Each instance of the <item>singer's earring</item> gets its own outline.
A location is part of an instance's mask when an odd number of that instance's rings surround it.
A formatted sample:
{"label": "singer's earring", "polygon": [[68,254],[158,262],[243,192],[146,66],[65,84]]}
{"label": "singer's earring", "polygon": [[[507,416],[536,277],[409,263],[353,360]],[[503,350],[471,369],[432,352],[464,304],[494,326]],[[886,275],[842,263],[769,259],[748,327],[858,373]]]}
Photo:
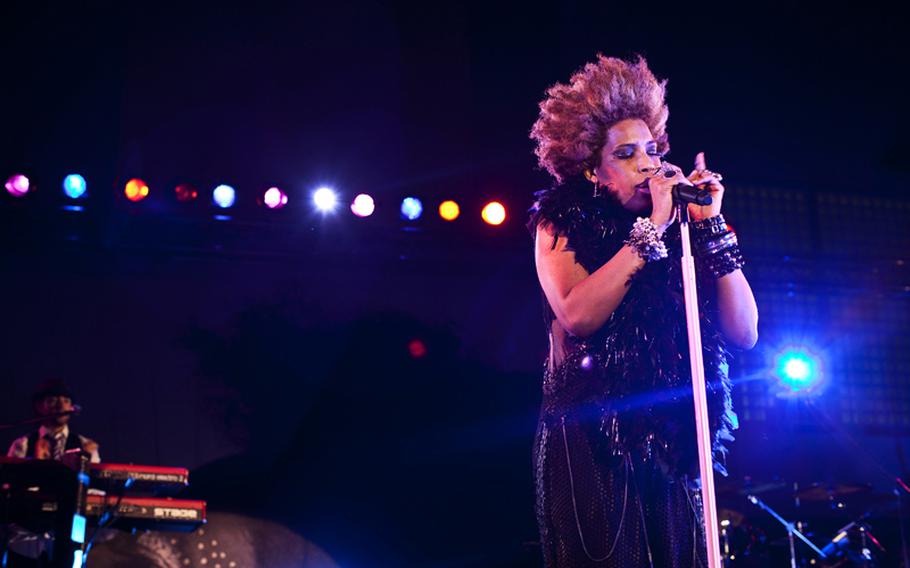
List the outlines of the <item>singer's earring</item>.
{"label": "singer's earring", "polygon": [[610,192],[610,184],[602,184],[595,181],[594,188],[593,197],[597,198],[602,196],[606,193]]}
{"label": "singer's earring", "polygon": [[601,194],[600,189],[601,185],[598,181],[597,177],[595,176],[591,170],[585,170],[584,173],[585,178],[589,181],[594,184],[594,189],[593,196],[598,198]]}

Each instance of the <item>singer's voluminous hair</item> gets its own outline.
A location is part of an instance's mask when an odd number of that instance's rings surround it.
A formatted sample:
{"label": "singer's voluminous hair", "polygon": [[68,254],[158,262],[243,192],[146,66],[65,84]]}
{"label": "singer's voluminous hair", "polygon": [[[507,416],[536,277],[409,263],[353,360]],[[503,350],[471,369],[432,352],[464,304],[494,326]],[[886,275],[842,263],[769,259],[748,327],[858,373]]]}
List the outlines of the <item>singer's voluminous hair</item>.
{"label": "singer's voluminous hair", "polygon": [[658,81],[648,67],[645,59],[640,56],[633,62],[598,54],[597,61],[589,63],[571,77],[568,84],[557,84],[548,89],[546,98],[539,104],[540,113],[530,132],[530,138],[536,142],[535,152],[540,167],[547,170],[559,183],[599,165],[601,150],[606,140],[607,130],[617,122],[627,119],[641,119],[649,127],[661,154],[670,150],[666,130],[668,109],[665,103],[666,81]]}

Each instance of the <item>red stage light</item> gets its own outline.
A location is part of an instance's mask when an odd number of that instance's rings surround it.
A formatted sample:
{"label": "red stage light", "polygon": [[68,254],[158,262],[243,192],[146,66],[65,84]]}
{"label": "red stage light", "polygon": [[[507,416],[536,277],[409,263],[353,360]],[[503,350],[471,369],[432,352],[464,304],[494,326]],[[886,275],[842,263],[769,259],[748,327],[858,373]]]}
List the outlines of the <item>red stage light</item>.
{"label": "red stage light", "polygon": [[192,185],[186,184],[181,184],[176,186],[175,191],[177,200],[180,202],[186,202],[194,200],[198,197],[198,192]]}
{"label": "red stage light", "polygon": [[129,201],[137,202],[145,198],[149,193],[149,187],[142,179],[135,178],[128,181],[125,187],[124,193]]}
{"label": "red stage light", "polygon": [[427,349],[425,344],[419,339],[412,339],[408,344],[408,350],[410,354],[414,358],[420,358],[424,357],[427,353]]}

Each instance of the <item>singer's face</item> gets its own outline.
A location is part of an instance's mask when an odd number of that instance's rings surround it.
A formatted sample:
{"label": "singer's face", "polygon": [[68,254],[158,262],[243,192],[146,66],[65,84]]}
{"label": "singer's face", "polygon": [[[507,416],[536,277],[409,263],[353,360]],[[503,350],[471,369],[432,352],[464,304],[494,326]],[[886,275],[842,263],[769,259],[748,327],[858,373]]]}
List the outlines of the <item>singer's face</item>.
{"label": "singer's face", "polygon": [[[69,411],[73,410],[72,400],[66,396],[47,396],[39,401],[35,407],[39,415],[46,416],[56,413]],[[69,421],[70,415],[59,416],[49,419],[49,421],[61,426]]]}
{"label": "singer's face", "polygon": [[593,171],[601,183],[609,186],[610,190],[625,208],[637,212],[649,210],[651,203],[650,191],[647,185],[648,173],[660,166],[660,155],[650,130],[644,121],[637,119],[627,119],[619,122],[608,129],[605,143],[601,153],[599,166]]}

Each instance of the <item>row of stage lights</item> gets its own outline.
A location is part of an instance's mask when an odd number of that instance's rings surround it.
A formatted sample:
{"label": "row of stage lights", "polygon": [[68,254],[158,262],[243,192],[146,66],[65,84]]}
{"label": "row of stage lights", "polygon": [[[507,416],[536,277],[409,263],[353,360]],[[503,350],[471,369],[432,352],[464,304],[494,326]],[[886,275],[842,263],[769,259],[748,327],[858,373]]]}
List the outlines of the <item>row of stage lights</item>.
{"label": "row of stage lights", "polygon": [[[795,347],[791,346],[777,350],[771,363],[780,387],[779,396],[814,395],[824,390],[823,355],[804,346]],[[336,211],[340,203],[338,194],[329,187],[321,187],[312,192],[313,207],[324,214]],[[62,185],[64,194],[74,200],[83,199],[87,193],[86,179],[76,173],[65,177]],[[236,190],[228,185],[218,185],[212,192],[212,202],[220,208],[229,209],[236,202]],[[288,203],[288,195],[276,187],[270,187],[259,198],[260,204],[270,209],[279,209]],[[358,194],[350,205],[351,212],[358,217],[368,217],[374,213],[376,205],[373,198],[366,194]],[[500,225],[505,221],[506,211],[501,203],[494,201],[483,206],[481,215],[484,221],[491,225]],[[148,185],[140,179],[131,179],[124,187],[125,198],[133,202],[138,202],[148,197],[150,190]],[[17,174],[7,180],[5,186],[10,195],[22,197],[34,189],[25,175]],[[423,204],[416,197],[407,197],[401,201],[400,211],[402,218],[413,221],[419,219],[423,212]],[[452,222],[460,216],[460,207],[454,200],[448,200],[441,203],[438,210],[440,217]],[[183,202],[193,201],[199,197],[199,192],[190,185],[182,184],[174,188],[177,200]],[[409,346],[413,354],[417,347]],[[422,345],[418,349],[426,351]]]}
{"label": "row of stage lights", "polygon": [[[319,187],[312,192],[312,204],[321,213],[330,213],[336,211],[340,204],[339,194],[329,187]],[[83,199],[87,194],[87,183],[83,176],[76,174],[70,174],[65,177],[62,183],[62,188],[65,195],[74,200]],[[222,209],[228,209],[234,206],[237,196],[235,188],[226,184],[220,184],[212,190],[212,203]],[[481,210],[481,217],[487,224],[495,226],[503,224],[507,216],[505,207],[499,201],[489,201]],[[259,197],[258,202],[267,208],[273,210],[283,208],[288,202],[288,195],[278,187],[270,187]],[[350,210],[357,217],[369,217],[375,212],[376,204],[372,196],[362,192],[351,201]],[[28,177],[22,174],[15,174],[7,179],[5,186],[7,191],[15,197],[23,197],[34,189]],[[422,201],[415,197],[405,197],[400,204],[400,214],[403,219],[414,222],[424,214],[424,208]],[[147,183],[135,177],[126,183],[123,191],[126,198],[132,202],[142,201],[151,193]],[[438,216],[447,221],[455,221],[461,214],[461,208],[455,200],[446,200],[438,205]],[[188,184],[180,184],[175,187],[176,199],[181,202],[189,202],[197,199],[200,193],[196,188]]]}

